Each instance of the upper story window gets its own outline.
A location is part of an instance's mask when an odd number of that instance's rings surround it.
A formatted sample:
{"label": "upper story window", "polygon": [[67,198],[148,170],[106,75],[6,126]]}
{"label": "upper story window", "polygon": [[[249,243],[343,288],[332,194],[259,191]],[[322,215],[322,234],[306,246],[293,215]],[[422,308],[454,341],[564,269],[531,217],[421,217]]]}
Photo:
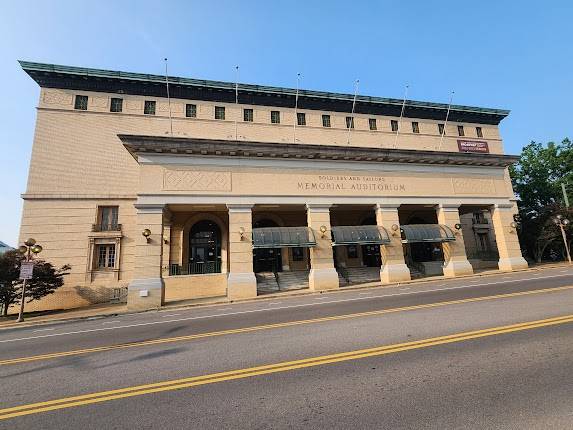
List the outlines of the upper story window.
{"label": "upper story window", "polygon": [[346,117],[346,128],[354,128],[354,117]]}
{"label": "upper story window", "polygon": [[186,104],[186,117],[195,118],[196,118],[197,114],[197,108],[195,104]]}
{"label": "upper story window", "polygon": [[375,118],[370,118],[369,121],[369,129],[372,130],[377,130],[377,123]]}
{"label": "upper story window", "polygon": [[271,123],[274,124],[279,124],[280,122],[280,112],[278,111],[271,111]]}
{"label": "upper story window", "polygon": [[458,135],[462,137],[465,136],[464,127],[460,125],[457,126],[458,134]]}
{"label": "upper story window", "polygon": [[224,120],[225,118],[225,107],[219,106],[215,106],[215,119],[218,120]]}
{"label": "upper story window", "polygon": [[118,218],[118,214],[119,206],[99,206],[98,208],[96,231],[116,231],[119,229]]}
{"label": "upper story window", "polygon": [[122,112],[123,100],[122,98],[111,98],[110,108],[110,112]]}
{"label": "upper story window", "polygon": [[76,94],[75,99],[74,109],[79,110],[87,110],[88,104],[88,96],[81,95],[77,95]]}
{"label": "upper story window", "polygon": [[331,122],[330,115],[322,115],[322,123],[323,127],[327,127],[327,128],[331,127]]}
{"label": "upper story window", "polygon": [[144,104],[144,114],[149,115],[155,115],[156,107],[156,102],[154,101],[146,100]]}
{"label": "upper story window", "polygon": [[483,136],[482,127],[476,127],[476,133],[477,137],[482,138],[483,138]]}
{"label": "upper story window", "polygon": [[440,135],[444,134],[445,136],[445,128],[444,124],[440,123],[438,125],[438,131]]}
{"label": "upper story window", "polygon": [[415,133],[419,133],[419,123],[417,122],[412,122],[412,132]]}
{"label": "upper story window", "polygon": [[398,130],[398,121],[394,120],[391,120],[391,131],[393,132],[397,132]]}
{"label": "upper story window", "polygon": [[304,113],[297,113],[297,125],[302,126],[306,126],[306,114]]}
{"label": "upper story window", "polygon": [[253,122],[254,118],[254,114],[253,109],[252,109],[247,108],[243,109],[243,120],[246,122]]}

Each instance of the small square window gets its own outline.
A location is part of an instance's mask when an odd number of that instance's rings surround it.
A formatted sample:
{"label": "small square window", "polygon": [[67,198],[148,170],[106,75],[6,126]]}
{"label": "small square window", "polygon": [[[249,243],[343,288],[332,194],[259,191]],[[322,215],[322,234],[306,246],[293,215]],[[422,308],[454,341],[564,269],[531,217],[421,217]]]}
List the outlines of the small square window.
{"label": "small square window", "polygon": [[457,125],[458,135],[462,137],[465,136],[464,129],[464,127],[460,125],[458,127]]}
{"label": "small square window", "polygon": [[354,128],[354,117],[346,117],[346,128]]}
{"label": "small square window", "polygon": [[302,126],[306,126],[306,117],[305,113],[297,113],[297,125]]}
{"label": "small square window", "polygon": [[391,131],[393,132],[397,132],[398,130],[398,121],[394,120],[391,120]]}
{"label": "small square window", "polygon": [[331,122],[330,115],[322,115],[322,123],[323,127],[331,128]]}
{"label": "small square window", "polygon": [[119,98],[111,98],[110,108],[110,112],[122,112],[123,99]]}
{"label": "small square window", "polygon": [[225,107],[219,106],[215,106],[215,119],[220,120],[225,120]]}
{"label": "small square window", "polygon": [[254,118],[254,116],[253,109],[244,109],[243,112],[244,121],[247,122],[253,122]]}
{"label": "small square window", "polygon": [[74,109],[79,110],[87,110],[88,104],[88,96],[80,95],[76,95],[75,98],[75,102]]}
{"label": "small square window", "polygon": [[197,108],[195,104],[186,104],[186,117],[192,118],[196,118],[197,114]]}
{"label": "small square window", "polygon": [[440,123],[439,125],[438,123],[438,131],[440,135],[445,135],[445,128],[444,124]]}
{"label": "small square window", "polygon": [[369,129],[372,130],[377,130],[377,123],[375,118],[370,118],[369,121]]}
{"label": "small square window", "polygon": [[279,124],[280,122],[280,112],[278,111],[271,111],[271,123],[274,124]]}
{"label": "small square window", "polygon": [[412,122],[412,132],[415,133],[419,133],[419,123],[417,122]]}
{"label": "small square window", "polygon": [[146,100],[144,104],[144,114],[149,115],[155,115],[156,107],[156,103],[157,102],[153,101]]}
{"label": "small square window", "polygon": [[482,127],[476,127],[476,133],[477,137],[482,138],[483,138],[483,136]]}

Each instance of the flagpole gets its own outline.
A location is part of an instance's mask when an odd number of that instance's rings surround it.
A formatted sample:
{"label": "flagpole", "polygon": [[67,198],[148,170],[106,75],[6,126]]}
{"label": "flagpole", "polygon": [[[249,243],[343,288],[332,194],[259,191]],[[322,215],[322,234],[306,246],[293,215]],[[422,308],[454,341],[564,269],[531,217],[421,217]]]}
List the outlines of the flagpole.
{"label": "flagpole", "polygon": [[239,67],[238,65],[234,68],[236,69],[235,90],[235,101],[237,110],[237,114],[235,116],[235,140],[238,140],[238,129],[237,118],[240,113],[239,114],[238,99],[238,87],[239,71]]}
{"label": "flagpole", "polygon": [[296,143],[296,129],[298,120],[297,111],[298,107],[299,87],[299,83],[301,74],[297,72],[297,83],[296,87],[295,106],[294,112],[293,133],[293,143]]}
{"label": "flagpole", "polygon": [[450,111],[454,93],[454,91],[452,91],[450,95],[450,98],[446,115],[444,126],[441,135],[438,150],[441,150],[442,146],[443,139],[446,131],[446,127],[448,122],[449,116]]}
{"label": "flagpole", "polygon": [[393,147],[397,148],[398,137],[405,109],[405,107],[408,91],[409,85],[405,85],[405,90],[404,97],[401,109],[401,112],[398,124],[398,127],[396,131],[395,139]]}
{"label": "flagpole", "polygon": [[167,63],[168,59],[164,57],[165,65],[165,73],[166,87],[168,103],[169,116],[170,126],[171,137],[173,137],[172,115],[171,111],[170,94],[169,89],[168,72]]}
{"label": "flagpole", "polygon": [[348,144],[350,144],[350,138],[352,127],[354,124],[354,115],[356,102],[358,87],[359,82],[358,78],[355,82],[355,88],[353,101],[352,105],[351,116],[351,121],[348,128],[347,143]]}

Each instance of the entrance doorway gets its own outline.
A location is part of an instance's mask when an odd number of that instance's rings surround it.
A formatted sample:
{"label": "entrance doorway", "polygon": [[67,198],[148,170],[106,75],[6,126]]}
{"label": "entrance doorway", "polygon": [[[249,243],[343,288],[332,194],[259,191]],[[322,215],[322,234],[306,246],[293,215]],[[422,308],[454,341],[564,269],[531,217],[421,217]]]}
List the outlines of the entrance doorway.
{"label": "entrance doorway", "polygon": [[[282,255],[281,248],[257,248],[253,250],[253,270],[255,273],[266,272],[282,272]],[[253,228],[279,227],[274,221],[267,219],[263,219],[253,223]]]}
{"label": "entrance doorway", "polygon": [[190,231],[189,238],[189,247],[190,251],[189,255],[188,274],[221,273],[221,233],[217,224],[212,221],[205,220],[195,223]]}

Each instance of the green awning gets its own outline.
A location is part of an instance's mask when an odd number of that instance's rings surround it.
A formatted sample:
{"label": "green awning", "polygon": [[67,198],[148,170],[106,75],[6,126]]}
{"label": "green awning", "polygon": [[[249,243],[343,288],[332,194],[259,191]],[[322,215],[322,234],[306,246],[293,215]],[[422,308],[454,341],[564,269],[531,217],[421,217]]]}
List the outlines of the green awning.
{"label": "green awning", "polygon": [[307,227],[265,227],[263,228],[253,228],[252,234],[253,238],[253,248],[272,248],[295,247],[312,247],[316,246],[316,241],[313,233],[311,229]]}
{"label": "green awning", "polygon": [[447,226],[439,224],[411,224],[409,225],[401,225],[402,241],[404,243],[436,242],[440,242],[455,241],[455,235],[451,228]]}
{"label": "green awning", "polygon": [[381,244],[379,245],[390,243],[390,239],[386,230],[382,227],[374,225],[364,225],[360,226],[332,226],[331,228],[333,240],[333,246],[341,245],[362,244],[364,245],[369,244]]}

